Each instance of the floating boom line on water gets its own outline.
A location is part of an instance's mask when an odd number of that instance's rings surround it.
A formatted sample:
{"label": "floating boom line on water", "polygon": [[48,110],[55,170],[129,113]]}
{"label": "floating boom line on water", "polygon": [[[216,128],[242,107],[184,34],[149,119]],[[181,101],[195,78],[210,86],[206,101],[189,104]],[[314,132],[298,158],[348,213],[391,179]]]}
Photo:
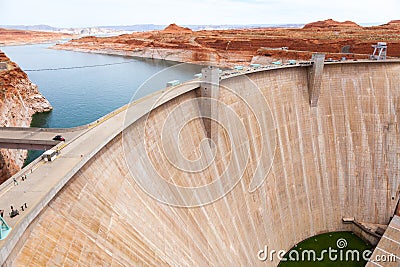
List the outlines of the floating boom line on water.
{"label": "floating boom line on water", "polygon": [[49,71],[65,70],[76,69],[88,68],[99,67],[116,65],[132,63],[132,62],[136,62],[138,60],[129,60],[131,61],[127,61],[112,63],[101,64],[91,65],[78,66],[68,67],[48,68],[38,69],[27,69],[23,71],[30,72]]}

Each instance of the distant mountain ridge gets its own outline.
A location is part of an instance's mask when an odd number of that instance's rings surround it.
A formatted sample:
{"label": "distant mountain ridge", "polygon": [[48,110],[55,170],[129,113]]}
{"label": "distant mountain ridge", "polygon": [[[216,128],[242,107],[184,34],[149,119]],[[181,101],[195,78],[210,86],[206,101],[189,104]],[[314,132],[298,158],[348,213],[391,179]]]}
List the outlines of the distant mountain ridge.
{"label": "distant mountain ridge", "polygon": [[[190,25],[182,25],[180,26],[188,28],[194,31],[203,30],[207,30],[211,29],[216,30],[235,29],[258,28],[267,28],[271,27],[276,28],[301,28],[306,24],[255,24],[243,25],[237,24],[209,25],[194,25],[188,24]],[[165,29],[168,25],[144,24],[139,24],[137,25],[133,25],[111,26],[98,26],[101,28],[115,29],[129,31],[141,32],[155,30],[161,30]]]}
{"label": "distant mountain ridge", "polygon": [[114,29],[110,28],[94,27],[71,28],[59,28],[46,25],[0,25],[0,28],[17,30],[30,31],[38,31],[58,33],[65,33],[75,35],[103,35],[118,34],[131,33],[123,30]]}
{"label": "distant mountain ridge", "polygon": [[[78,27],[64,28],[54,27],[47,25],[0,25],[0,28],[23,30],[38,31],[46,31],[67,33],[76,34],[90,34],[90,32],[96,33],[131,32],[142,32],[156,30],[161,30],[165,29],[169,25],[153,24],[139,24],[135,25],[124,25],[110,26],[110,25],[87,27]],[[184,27],[188,28],[194,31],[203,30],[216,30],[235,29],[258,28],[300,28],[304,26],[304,24],[252,24],[248,25],[232,24],[226,24],[224,25],[181,25]]]}
{"label": "distant mountain ridge", "polygon": [[0,25],[0,28],[11,29],[21,30],[40,31],[56,31],[59,29],[48,25]]}
{"label": "distant mountain ridge", "polygon": [[[156,30],[163,30],[169,25],[165,24],[145,24],[123,25],[103,25],[88,27],[53,27],[48,25],[40,24],[38,25],[0,25],[0,28],[36,31],[45,31],[66,33],[82,35],[99,34],[118,34],[136,32],[142,32]],[[214,25],[210,24],[198,25],[189,24],[180,26],[188,28],[194,31],[205,30],[217,30],[238,29],[261,28],[303,28],[307,23],[301,24],[249,24],[245,25],[239,24],[228,24]],[[375,26],[384,24],[384,22],[376,23],[359,23],[359,25],[364,27],[369,26]]]}

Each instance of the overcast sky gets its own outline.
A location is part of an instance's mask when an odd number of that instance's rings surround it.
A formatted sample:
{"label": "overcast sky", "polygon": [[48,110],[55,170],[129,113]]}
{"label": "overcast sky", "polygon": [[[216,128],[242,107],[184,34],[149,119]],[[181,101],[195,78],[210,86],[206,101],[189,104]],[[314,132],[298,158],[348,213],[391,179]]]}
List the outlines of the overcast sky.
{"label": "overcast sky", "polygon": [[13,25],[20,24],[24,25],[45,24],[58,27],[74,27],[108,25],[157,24],[169,24],[174,22],[178,24],[265,24],[303,23],[331,18],[339,21],[350,20],[360,23],[373,23],[386,22],[396,19],[400,19],[400,1],[396,0],[336,0],[332,1],[318,0],[187,0],[180,1],[176,0],[33,0],[0,0],[0,25]]}

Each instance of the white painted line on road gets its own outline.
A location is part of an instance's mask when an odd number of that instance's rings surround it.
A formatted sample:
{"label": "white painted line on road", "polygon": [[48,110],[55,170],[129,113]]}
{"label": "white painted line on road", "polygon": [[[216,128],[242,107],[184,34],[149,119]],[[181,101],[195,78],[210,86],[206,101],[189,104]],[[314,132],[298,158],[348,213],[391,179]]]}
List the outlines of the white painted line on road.
{"label": "white painted line on road", "polygon": [[383,267],[383,266],[375,262],[370,260],[369,262],[381,267]]}
{"label": "white painted line on road", "polygon": [[400,231],[400,229],[397,228],[393,226],[389,225],[389,227],[394,229],[398,231]]}
{"label": "white painted line on road", "polygon": [[399,257],[393,253],[387,251],[379,247],[376,247],[376,249],[378,249],[389,255],[393,255],[395,257],[400,260],[400,257]]}
{"label": "white painted line on road", "polygon": [[398,244],[399,246],[400,244],[400,242],[397,241],[386,236],[383,236],[383,238],[385,238],[393,242]]}

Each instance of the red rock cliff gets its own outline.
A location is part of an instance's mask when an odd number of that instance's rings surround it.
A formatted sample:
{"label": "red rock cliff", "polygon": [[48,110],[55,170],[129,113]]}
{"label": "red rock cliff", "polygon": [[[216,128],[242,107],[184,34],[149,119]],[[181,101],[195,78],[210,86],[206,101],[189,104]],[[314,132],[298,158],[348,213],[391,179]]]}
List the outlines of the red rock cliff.
{"label": "red rock cliff", "polygon": [[330,19],[326,19],[328,20],[314,22],[307,24],[304,27],[304,29],[311,28],[333,28],[337,27],[342,28],[351,27],[360,28],[362,27],[352,21],[348,21],[340,22]]}
{"label": "red rock cliff", "polygon": [[249,63],[253,60],[263,60],[268,63],[274,60],[291,59],[309,60],[314,52],[326,53],[327,58],[340,59],[344,57],[351,59],[368,59],[373,50],[371,46],[379,42],[388,42],[388,57],[400,57],[400,25],[393,21],[388,24],[374,27],[362,27],[351,21],[339,22],[329,19],[308,24],[302,28],[269,28],[225,30],[209,30],[195,31],[172,24],[161,31],[138,32],[110,37],[89,37],[72,40],[66,43],[56,45],[52,48],[86,52],[92,52],[130,56],[171,60],[175,61],[207,64],[211,62],[224,66]]}
{"label": "red rock cliff", "polygon": [[[29,127],[32,119],[32,115],[38,112],[43,112],[50,111],[52,108],[50,104],[46,98],[40,94],[37,86],[30,81],[26,73],[25,73],[0,50],[0,126],[17,127]],[[4,181],[20,170],[21,167],[27,154],[27,150],[14,150],[0,149],[0,184]]]}

